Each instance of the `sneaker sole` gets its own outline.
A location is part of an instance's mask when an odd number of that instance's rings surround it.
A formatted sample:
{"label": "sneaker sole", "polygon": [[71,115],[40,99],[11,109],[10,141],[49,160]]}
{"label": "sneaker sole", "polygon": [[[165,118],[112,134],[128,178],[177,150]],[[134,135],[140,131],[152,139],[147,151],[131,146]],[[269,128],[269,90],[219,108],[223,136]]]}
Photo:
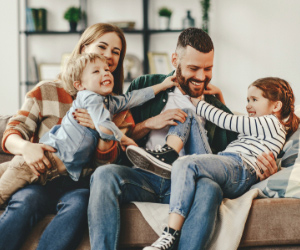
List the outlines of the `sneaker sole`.
{"label": "sneaker sole", "polygon": [[127,147],[126,154],[129,159],[135,166],[155,174],[164,178],[169,178],[170,180],[171,174],[171,165],[167,164],[157,160],[157,159],[146,152],[142,149],[138,147],[131,145]]}

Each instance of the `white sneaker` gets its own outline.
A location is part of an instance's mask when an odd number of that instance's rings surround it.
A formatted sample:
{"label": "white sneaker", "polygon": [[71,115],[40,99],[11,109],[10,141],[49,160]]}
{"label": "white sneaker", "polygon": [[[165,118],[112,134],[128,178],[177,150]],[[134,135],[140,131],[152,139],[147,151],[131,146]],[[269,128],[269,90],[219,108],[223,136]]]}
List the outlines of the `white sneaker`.
{"label": "white sneaker", "polygon": [[159,239],[156,241],[150,246],[143,248],[143,250],[177,250],[180,236],[180,232],[168,227],[166,227],[163,232]]}

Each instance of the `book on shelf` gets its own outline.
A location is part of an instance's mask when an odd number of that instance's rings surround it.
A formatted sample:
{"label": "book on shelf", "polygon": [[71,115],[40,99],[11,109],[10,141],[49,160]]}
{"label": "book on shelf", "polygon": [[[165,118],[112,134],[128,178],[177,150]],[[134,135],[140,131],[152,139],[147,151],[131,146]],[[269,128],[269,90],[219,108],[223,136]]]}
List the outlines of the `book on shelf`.
{"label": "book on shelf", "polygon": [[46,31],[47,29],[47,10],[43,8],[38,8],[40,9],[34,8],[26,8],[26,27],[27,31]]}
{"label": "book on shelf", "polygon": [[29,79],[27,80],[33,84],[35,84],[39,82],[40,80],[38,65],[35,57],[33,55],[29,61],[28,75]]}

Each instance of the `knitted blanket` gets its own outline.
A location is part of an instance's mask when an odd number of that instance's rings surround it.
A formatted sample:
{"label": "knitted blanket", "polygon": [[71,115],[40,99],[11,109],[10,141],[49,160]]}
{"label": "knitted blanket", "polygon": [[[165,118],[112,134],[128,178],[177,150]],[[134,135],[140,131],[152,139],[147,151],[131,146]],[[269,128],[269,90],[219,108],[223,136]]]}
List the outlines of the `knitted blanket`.
{"label": "knitted blanket", "polygon": [[[233,250],[238,248],[243,232],[246,221],[252,204],[252,200],[258,197],[266,197],[261,191],[261,190],[257,188],[249,191],[243,195],[236,199],[229,199],[225,198],[222,202],[220,207],[216,224],[216,228],[208,249],[211,250]],[[144,202],[134,202],[142,214],[145,219],[157,234],[157,235],[161,235],[164,226],[167,226],[168,220],[169,204],[163,204]]]}

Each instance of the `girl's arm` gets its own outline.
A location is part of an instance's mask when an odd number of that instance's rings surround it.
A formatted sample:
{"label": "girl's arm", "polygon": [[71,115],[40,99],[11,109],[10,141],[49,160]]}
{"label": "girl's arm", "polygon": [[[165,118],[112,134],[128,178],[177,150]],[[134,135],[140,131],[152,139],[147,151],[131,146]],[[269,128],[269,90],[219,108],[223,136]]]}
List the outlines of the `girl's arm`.
{"label": "girl's arm", "polygon": [[204,101],[199,101],[196,107],[196,113],[220,127],[232,131],[237,132],[241,134],[253,136],[257,137],[261,134],[264,138],[276,133],[280,137],[285,138],[285,133],[279,125],[278,119],[274,116],[249,117],[242,115],[235,115],[227,113]]}

